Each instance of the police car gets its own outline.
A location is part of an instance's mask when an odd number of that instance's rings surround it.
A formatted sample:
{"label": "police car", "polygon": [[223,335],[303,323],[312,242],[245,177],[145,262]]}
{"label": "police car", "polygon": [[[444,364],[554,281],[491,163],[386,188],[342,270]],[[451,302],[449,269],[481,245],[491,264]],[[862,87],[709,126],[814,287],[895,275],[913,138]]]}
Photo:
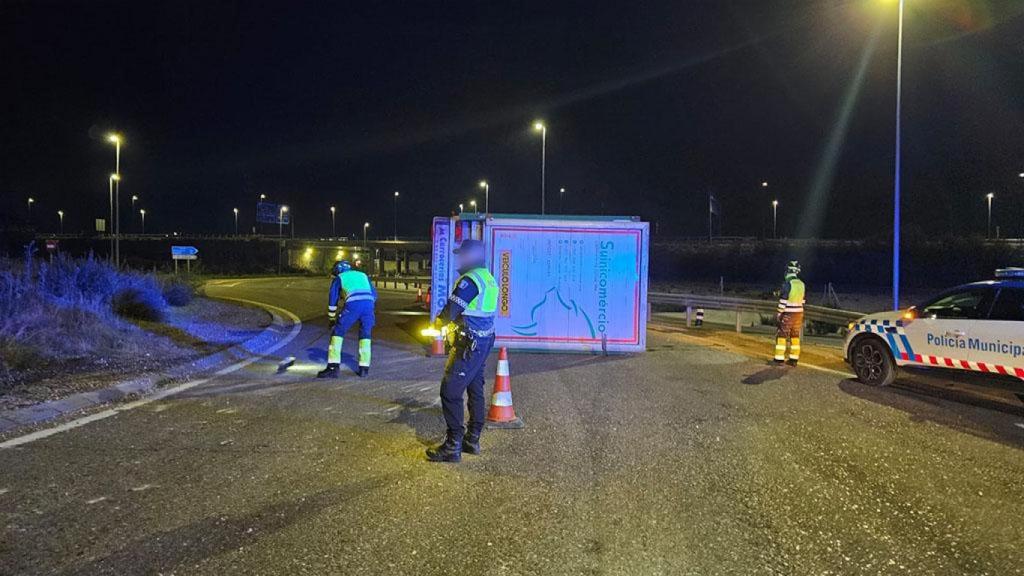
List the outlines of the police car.
{"label": "police car", "polygon": [[995,280],[972,283],[953,288],[920,305],[904,311],[887,312],[868,315],[851,324],[845,343],[845,356],[860,381],[870,385],[884,386],[894,382],[899,367],[935,367],[1024,378],[1024,267],[996,270]]}

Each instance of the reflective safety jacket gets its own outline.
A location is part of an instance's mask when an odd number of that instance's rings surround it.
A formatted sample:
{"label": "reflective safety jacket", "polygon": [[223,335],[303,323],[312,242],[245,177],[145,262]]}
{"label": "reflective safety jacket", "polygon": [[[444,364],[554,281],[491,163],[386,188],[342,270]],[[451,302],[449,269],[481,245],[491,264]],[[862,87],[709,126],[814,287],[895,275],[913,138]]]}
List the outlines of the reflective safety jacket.
{"label": "reflective safety jacket", "polygon": [[794,276],[787,279],[782,288],[778,308],[778,313],[795,313],[804,311],[805,296],[806,290],[804,283],[798,278]]}
{"label": "reflective safety jacket", "polygon": [[365,273],[357,270],[348,270],[333,278],[329,292],[328,315],[329,319],[335,319],[340,308],[351,302],[365,301],[374,302],[377,294],[368,277]]}
{"label": "reflective safety jacket", "polygon": [[458,280],[455,287],[439,317],[444,321],[460,321],[469,328],[478,331],[487,331],[493,329],[493,319],[497,311],[498,289],[497,282],[487,268],[480,267],[471,270],[463,274]]}

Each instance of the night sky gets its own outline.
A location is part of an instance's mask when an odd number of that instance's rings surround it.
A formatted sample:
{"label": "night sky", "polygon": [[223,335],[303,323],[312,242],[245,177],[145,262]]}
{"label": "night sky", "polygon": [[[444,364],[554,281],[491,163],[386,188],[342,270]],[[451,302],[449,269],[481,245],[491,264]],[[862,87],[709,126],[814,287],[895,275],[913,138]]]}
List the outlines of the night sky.
{"label": "night sky", "polygon": [[[122,208],[135,193],[148,212],[146,230],[227,233],[233,230],[231,208],[240,207],[242,230],[252,225],[255,200],[262,193],[291,205],[301,236],[330,232],[329,205],[338,205],[338,232],[354,233],[370,220],[372,235],[392,235],[392,191],[399,190],[400,235],[427,235],[430,216],[445,214],[472,197],[484,203],[478,180],[490,180],[493,212],[539,212],[541,141],[529,127],[537,117],[548,123],[548,211],[637,215],[656,223],[660,236],[706,235],[708,193],[722,202],[722,234],[750,236],[770,233],[770,200],[778,197],[780,234],[884,238],[890,234],[896,65],[896,2],[892,0],[627,2],[441,1],[363,2],[3,1],[0,5],[0,56],[4,80],[0,98],[0,185],[5,219],[25,218],[25,198],[36,197],[32,220],[43,230],[57,229],[56,209],[67,211],[67,231],[86,230],[107,211],[107,176],[113,167],[113,147],[102,138],[111,128],[124,134]],[[907,0],[904,72],[906,230],[932,236],[985,233],[985,193],[995,192],[995,222],[1015,236],[1024,217],[1024,90],[1024,2],[1009,0]],[[568,190],[560,208],[558,188]]]}

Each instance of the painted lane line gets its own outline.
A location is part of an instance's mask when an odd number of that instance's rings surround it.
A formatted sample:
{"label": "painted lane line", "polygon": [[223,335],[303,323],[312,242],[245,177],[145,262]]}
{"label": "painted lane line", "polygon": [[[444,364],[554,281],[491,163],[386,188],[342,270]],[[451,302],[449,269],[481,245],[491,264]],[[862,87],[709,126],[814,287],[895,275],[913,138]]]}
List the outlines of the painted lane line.
{"label": "painted lane line", "polygon": [[1020,428],[1024,429],[1024,423],[1023,423],[1017,422],[1019,423],[1015,423],[1015,427],[1016,426]]}
{"label": "painted lane line", "polygon": [[[692,343],[705,347],[710,347],[721,346],[731,353],[750,358],[757,358],[759,357],[747,354],[735,348],[726,343],[718,341],[712,341],[705,338],[697,337],[689,335],[671,327],[667,327],[669,332],[678,337]],[[799,362],[799,366],[822,372],[840,376],[847,378],[854,378],[855,374],[848,372],[815,365],[803,362]]]}
{"label": "painted lane line", "polygon": [[[57,426],[40,430],[4,441],[0,445],[0,449],[15,447],[42,439],[117,415],[117,414],[147,405],[153,402],[205,384],[221,376],[235,372],[288,345],[301,331],[302,323],[298,316],[287,310],[271,305],[244,299],[224,297],[219,299],[241,302],[264,308],[272,313],[276,311],[293,322],[291,331],[281,340],[259,354],[233,364],[216,372],[211,376],[161,390],[141,399],[66,422]],[[274,314],[276,323],[280,324],[280,316]]]}

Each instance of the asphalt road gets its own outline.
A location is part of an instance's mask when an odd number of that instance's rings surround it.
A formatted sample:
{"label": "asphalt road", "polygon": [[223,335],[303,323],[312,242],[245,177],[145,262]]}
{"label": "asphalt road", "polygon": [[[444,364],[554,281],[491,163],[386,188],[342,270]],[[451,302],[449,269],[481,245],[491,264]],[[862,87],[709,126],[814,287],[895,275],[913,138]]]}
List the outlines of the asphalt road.
{"label": "asphalt road", "polygon": [[[451,466],[427,463],[422,450],[444,434],[436,393],[443,360],[425,358],[412,333],[420,327],[407,293],[383,293],[371,378],[316,381],[326,348],[325,279],[220,281],[209,293],[266,302],[291,310],[305,322],[296,339],[272,357],[170,398],[0,452],[0,574],[471,574],[952,574],[1019,574],[1024,572],[1024,417],[904,389],[871,389],[825,371],[768,367],[763,361],[675,333],[652,331],[644,355],[613,357],[514,354],[511,359],[515,405],[528,428],[485,433],[484,454]],[[278,375],[275,361],[288,353],[299,357],[294,367]],[[346,341],[346,360],[354,353],[355,338]]]}

